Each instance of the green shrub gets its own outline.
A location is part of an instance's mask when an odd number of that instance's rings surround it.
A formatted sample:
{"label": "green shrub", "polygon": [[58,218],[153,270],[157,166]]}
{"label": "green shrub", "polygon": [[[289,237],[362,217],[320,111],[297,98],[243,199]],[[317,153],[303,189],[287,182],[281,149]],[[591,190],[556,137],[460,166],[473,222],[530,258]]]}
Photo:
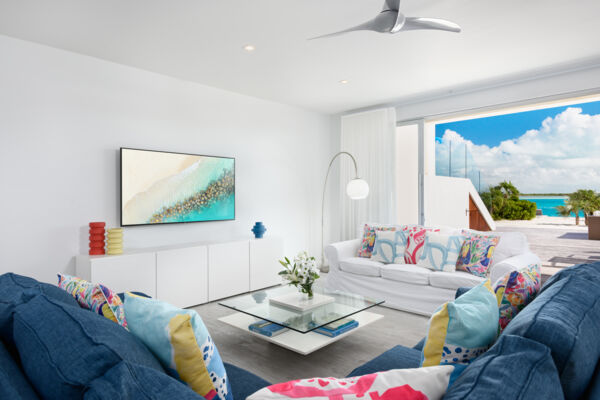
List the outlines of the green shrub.
{"label": "green shrub", "polygon": [[507,220],[532,220],[536,215],[536,211],[537,207],[535,203],[525,200],[519,200],[519,190],[510,182],[505,181],[494,187],[490,187],[488,192],[481,193],[482,200],[490,212],[494,220],[506,219]]}

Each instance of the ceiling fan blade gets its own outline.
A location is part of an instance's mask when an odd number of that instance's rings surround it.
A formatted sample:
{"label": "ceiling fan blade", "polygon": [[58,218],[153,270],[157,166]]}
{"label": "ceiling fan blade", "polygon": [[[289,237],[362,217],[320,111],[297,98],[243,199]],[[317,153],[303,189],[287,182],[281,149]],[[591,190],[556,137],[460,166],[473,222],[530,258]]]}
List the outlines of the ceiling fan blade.
{"label": "ceiling fan blade", "polygon": [[328,38],[338,36],[347,33],[355,31],[368,30],[376,30],[375,18],[364,23],[344,30],[319,36],[311,38],[307,40],[313,40],[317,39]]}
{"label": "ceiling fan blade", "polygon": [[457,24],[453,22],[441,19],[418,17],[407,17],[400,31],[411,30],[427,29],[436,30],[441,30],[459,33],[461,31],[461,27]]}
{"label": "ceiling fan blade", "polygon": [[402,0],[385,0],[384,5],[382,11],[399,11],[400,5],[400,1]]}

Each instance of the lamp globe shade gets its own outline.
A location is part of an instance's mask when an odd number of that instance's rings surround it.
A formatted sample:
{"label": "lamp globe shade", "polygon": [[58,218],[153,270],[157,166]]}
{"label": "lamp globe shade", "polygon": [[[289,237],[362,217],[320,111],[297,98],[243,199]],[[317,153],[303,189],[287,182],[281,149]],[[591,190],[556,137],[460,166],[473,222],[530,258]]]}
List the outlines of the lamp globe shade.
{"label": "lamp globe shade", "polygon": [[357,178],[352,180],[347,184],[346,188],[346,192],[349,197],[353,200],[358,200],[363,199],[367,197],[369,193],[369,187],[367,182],[362,179]]}

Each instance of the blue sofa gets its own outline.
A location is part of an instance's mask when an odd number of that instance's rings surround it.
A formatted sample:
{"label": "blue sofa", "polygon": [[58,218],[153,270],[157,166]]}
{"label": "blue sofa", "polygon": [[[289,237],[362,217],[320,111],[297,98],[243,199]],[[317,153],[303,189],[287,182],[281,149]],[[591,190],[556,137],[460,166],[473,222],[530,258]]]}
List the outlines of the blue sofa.
{"label": "blue sofa", "polygon": [[[79,307],[72,297],[56,287],[14,274],[0,275],[0,399],[75,398],[98,399],[140,398],[145,399],[202,399],[186,386],[167,375],[151,353],[135,337],[113,322]],[[546,282],[540,294],[510,323],[494,345],[465,369],[449,389],[444,399],[600,399],[600,337],[600,263],[580,265],[563,270]],[[397,346],[352,371],[349,377],[391,369],[419,367],[422,341],[413,348]],[[247,371],[226,363],[227,370],[235,400],[242,399],[270,383]]]}

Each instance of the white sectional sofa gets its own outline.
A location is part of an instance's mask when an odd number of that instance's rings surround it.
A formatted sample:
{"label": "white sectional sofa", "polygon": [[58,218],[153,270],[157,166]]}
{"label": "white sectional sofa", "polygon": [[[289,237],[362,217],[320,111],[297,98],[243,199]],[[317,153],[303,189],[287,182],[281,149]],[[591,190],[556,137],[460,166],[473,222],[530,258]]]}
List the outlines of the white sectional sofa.
{"label": "white sectional sofa", "polygon": [[[385,300],[384,306],[423,315],[430,316],[441,304],[454,299],[456,291],[459,287],[474,287],[485,279],[463,271],[449,272],[434,271],[417,265],[397,264],[386,264],[357,256],[361,238],[328,245],[325,249],[325,254],[330,266],[326,284],[328,289],[339,290]],[[507,273],[540,262],[540,258],[530,251],[525,235],[517,232],[494,233],[501,237],[492,259],[490,277],[492,284]]]}

